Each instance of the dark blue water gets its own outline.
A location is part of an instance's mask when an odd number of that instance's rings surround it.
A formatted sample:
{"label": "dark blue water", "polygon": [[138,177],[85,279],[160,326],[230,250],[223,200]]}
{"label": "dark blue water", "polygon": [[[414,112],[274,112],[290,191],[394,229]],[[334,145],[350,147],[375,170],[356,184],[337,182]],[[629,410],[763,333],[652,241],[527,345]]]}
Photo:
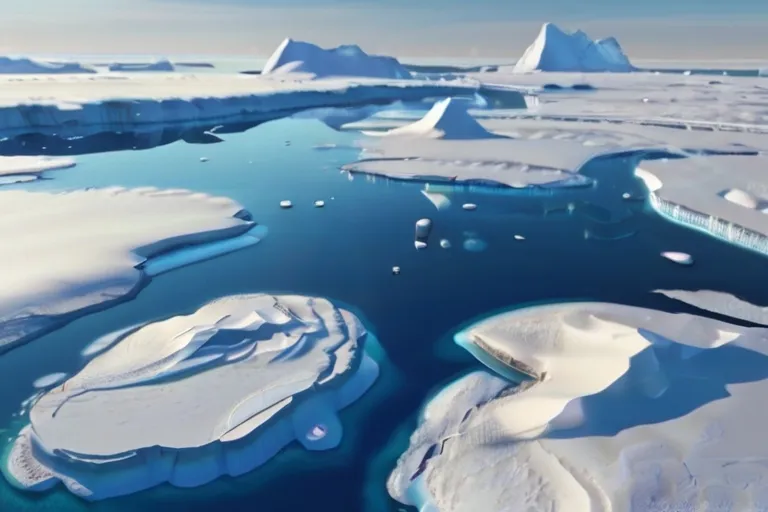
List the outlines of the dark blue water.
{"label": "dark blue water", "polygon": [[[379,383],[363,399],[342,413],[346,437],[339,450],[309,453],[293,446],[249,476],[223,479],[198,489],[157,488],[134,496],[88,505],[60,489],[43,495],[17,492],[0,480],[0,510],[73,512],[85,510],[191,512],[219,509],[233,511],[294,511],[298,510],[393,511],[403,507],[387,498],[384,482],[407,438],[416,411],[435,387],[480,364],[468,355],[438,353],[437,348],[466,322],[491,311],[521,303],[584,298],[686,310],[669,299],[648,293],[657,288],[713,289],[727,291],[757,303],[768,303],[768,296],[753,284],[768,279],[764,257],[666,222],[648,210],[643,202],[622,201],[621,193],[643,194],[643,190],[621,160],[597,162],[586,172],[599,181],[596,188],[540,193],[448,189],[453,207],[439,212],[422,194],[423,185],[341,174],[337,167],[358,157],[355,149],[313,150],[319,143],[352,144],[356,135],[335,132],[316,121],[285,120],[266,123],[242,134],[224,135],[225,143],[206,145],[177,142],[145,151],[120,151],[79,157],[77,168],[49,173],[50,180],[16,186],[34,191],[119,185],[187,188],[231,197],[243,204],[271,232],[262,244],[156,277],[134,300],[78,320],[57,331],[0,357],[0,428],[14,425],[13,413],[32,392],[32,380],[52,372],[77,370],[80,350],[102,334],[134,324],[190,312],[218,296],[254,292],[286,292],[323,296],[351,305],[378,337],[387,355]],[[417,252],[413,247],[414,222],[425,216],[435,221],[429,249]],[[689,251],[697,260],[692,267],[678,266],[658,256],[665,250]],[[472,237],[488,243],[485,252],[463,251],[463,240]],[[292,200],[295,208],[282,211],[277,204],[284,199]],[[475,212],[459,208],[464,201],[479,204]],[[454,247],[444,250],[436,242],[447,237]],[[325,200],[326,208],[315,209],[314,200]],[[395,264],[403,270],[397,277],[390,271]]]}

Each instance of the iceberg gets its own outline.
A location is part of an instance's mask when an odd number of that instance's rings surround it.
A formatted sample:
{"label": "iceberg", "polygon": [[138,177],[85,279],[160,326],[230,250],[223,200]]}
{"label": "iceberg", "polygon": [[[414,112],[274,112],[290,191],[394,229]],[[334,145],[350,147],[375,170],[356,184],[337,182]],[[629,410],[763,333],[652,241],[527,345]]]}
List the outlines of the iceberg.
{"label": "iceberg", "polygon": [[514,67],[514,72],[521,73],[537,71],[554,72],[630,72],[635,70],[616,39],[612,37],[593,41],[581,30],[568,34],[552,23],[545,23],[541,28],[537,38],[526,50]]}
{"label": "iceberg", "polygon": [[61,157],[27,156],[16,156],[10,157],[4,156],[0,156],[0,179],[6,178],[10,180],[10,183],[22,181],[33,181],[38,178],[47,171],[63,169],[74,167],[76,163],[74,159]]}
{"label": "iceberg", "polygon": [[117,62],[109,64],[108,70],[112,72],[173,72],[176,70],[174,64],[167,59],[160,59],[155,61],[146,63],[125,63]]}
{"label": "iceberg", "polygon": [[223,475],[239,476],[262,465],[295,440],[309,451],[334,449],[342,441],[343,427],[337,412],[359,399],[373,385],[379,374],[378,364],[364,351],[368,334],[358,317],[322,298],[255,294],[225,297],[208,304],[191,314],[147,324],[127,334],[59,386],[43,394],[30,406],[29,425],[23,428],[2,464],[3,473],[14,486],[31,491],[47,490],[60,481],[75,495],[91,501],[134,493],[166,482],[179,487],[201,486]]}
{"label": "iceberg", "polygon": [[568,303],[528,307],[492,316],[461,331],[455,338],[489,369],[469,374],[446,387],[427,403],[409,445],[388,480],[388,491],[395,500],[421,509],[444,512],[518,510],[505,504],[525,504],[521,510],[565,510],[579,512],[610,510],[645,512],[652,510],[708,510],[712,503],[729,505],[717,511],[759,510],[765,506],[767,468],[754,462],[768,455],[762,439],[768,413],[753,406],[768,389],[766,329],[740,326],[703,317],[607,303]]}
{"label": "iceberg", "polygon": [[11,75],[20,74],[93,74],[97,72],[96,70],[87,66],[74,62],[48,62],[22,57],[18,57],[0,56],[0,74],[7,74]]}
{"label": "iceberg", "polygon": [[286,38],[270,57],[261,72],[262,75],[291,73],[307,73],[313,75],[317,78],[340,76],[365,77],[391,79],[408,79],[412,77],[409,71],[404,67],[393,57],[369,55],[356,45],[344,45],[330,49],[324,49],[311,43]]}
{"label": "iceberg", "polygon": [[765,211],[768,206],[768,189],[765,184],[764,174],[768,164],[766,156],[730,155],[726,156],[694,156],[678,159],[642,161],[636,169],[634,174],[643,181],[648,189],[651,206],[663,216],[686,227],[699,230],[738,246],[768,255],[768,224]]}
{"label": "iceberg", "polygon": [[30,192],[17,190],[0,192],[0,238],[14,243],[4,243],[0,254],[0,354],[62,325],[81,315],[129,298],[138,293],[152,275],[257,243],[260,237],[247,233],[257,227],[243,207],[230,199],[182,190],[160,190],[148,187],[132,189],[115,188],[89,189],[63,193]]}

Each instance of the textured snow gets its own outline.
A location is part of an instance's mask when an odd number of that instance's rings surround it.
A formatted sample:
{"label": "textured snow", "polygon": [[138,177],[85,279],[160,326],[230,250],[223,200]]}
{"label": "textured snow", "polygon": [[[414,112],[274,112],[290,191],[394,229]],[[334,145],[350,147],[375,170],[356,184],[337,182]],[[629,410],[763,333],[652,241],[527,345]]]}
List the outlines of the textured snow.
{"label": "textured snow", "polygon": [[16,57],[0,56],[0,74],[92,74],[97,72],[94,69],[75,62],[48,62],[22,57]]}
{"label": "textured snow", "polygon": [[394,57],[369,55],[356,45],[344,45],[330,49],[323,49],[311,43],[286,38],[270,57],[262,70],[262,75],[292,73],[309,73],[318,78],[336,76],[348,76],[399,79],[411,79],[411,74]]}
{"label": "textured snow", "polygon": [[159,124],[187,125],[208,127],[229,122],[253,122],[285,116],[302,110],[323,107],[343,107],[401,100],[414,101],[432,97],[472,95],[478,90],[478,82],[467,80],[444,82],[364,78],[342,78],[311,80],[301,75],[252,75],[164,73],[104,73],[95,75],[61,75],[47,79],[34,76],[0,77],[0,132],[56,134],[60,136],[83,136],[108,130],[117,131],[157,130]]}
{"label": "textured snow", "polygon": [[550,72],[627,72],[635,70],[614,37],[593,41],[581,30],[568,34],[552,23],[545,23],[541,28],[537,38],[526,50],[514,67],[515,72],[545,71]]}
{"label": "textured snow", "polygon": [[71,158],[57,157],[31,156],[16,156],[10,157],[4,156],[0,156],[0,177],[29,177],[28,181],[31,181],[47,171],[70,168],[76,165],[75,160]]}
{"label": "textured snow", "polygon": [[768,185],[765,178],[768,167],[768,157],[757,155],[753,156],[704,156],[681,159],[646,161],[642,162],[636,171],[637,176],[643,179],[651,192],[651,204],[664,215],[685,225],[705,231],[729,242],[763,252],[768,252],[768,218],[764,211],[768,205]]}
{"label": "textured snow", "polygon": [[[569,303],[532,307],[497,315],[467,328],[456,339],[493,370],[509,378],[511,358],[534,378],[520,386],[486,372],[473,373],[448,386],[426,405],[419,424],[388,482],[389,493],[398,501],[439,512],[565,510],[574,512],[718,510],[724,512],[764,509],[768,471],[760,462],[768,453],[761,440],[768,423],[768,412],[753,405],[768,389],[761,366],[768,351],[765,329],[742,327],[702,317],[606,303]],[[710,383],[725,388],[713,398],[700,382],[708,377]],[[661,413],[674,402],[681,410],[675,414]],[[476,347],[479,340],[494,353]],[[685,395],[690,406],[679,405]]]}
{"label": "textured snow", "polygon": [[259,294],[227,297],[207,304],[193,314],[150,323],[125,335],[58,387],[42,395],[29,410],[30,425],[22,430],[4,464],[5,475],[18,487],[40,491],[61,480],[72,493],[92,501],[132,493],[167,482],[180,487],[200,486],[222,475],[240,475],[266,462],[296,438],[307,450],[326,450],[339,446],[343,429],[336,412],[358,399],[378,377],[378,365],[363,350],[367,332],[358,319],[351,313],[321,298]]}
{"label": "textured snow", "polygon": [[[146,280],[141,268],[154,257],[171,258],[173,249],[242,237],[255,223],[246,219],[241,206],[232,200],[183,190],[131,189],[116,188],[90,189],[65,193],[39,193],[23,191],[0,191],[0,239],[13,242],[0,245],[0,353],[54,328],[91,309],[136,293]],[[213,256],[204,253],[193,260],[185,259],[181,251],[182,264]]]}

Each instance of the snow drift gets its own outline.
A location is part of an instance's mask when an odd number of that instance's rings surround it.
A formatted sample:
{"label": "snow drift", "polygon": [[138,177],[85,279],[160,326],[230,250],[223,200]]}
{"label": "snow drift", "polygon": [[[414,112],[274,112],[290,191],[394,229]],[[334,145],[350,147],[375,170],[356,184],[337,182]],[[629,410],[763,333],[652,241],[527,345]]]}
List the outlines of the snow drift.
{"label": "snow drift", "polygon": [[393,57],[369,55],[356,45],[345,45],[330,49],[324,49],[310,43],[294,40],[289,38],[284,40],[267,61],[262,71],[264,75],[276,73],[297,72],[313,74],[318,78],[333,76],[353,76],[377,78],[402,79],[411,79],[411,73]]}
{"label": "snow drift", "polygon": [[14,57],[0,56],[0,74],[91,74],[96,73],[95,69],[73,62],[48,62],[21,57]]}
{"label": "snow drift", "polygon": [[544,23],[536,39],[526,50],[514,67],[514,72],[530,72],[534,71],[557,72],[629,72],[635,70],[616,39],[612,37],[599,40],[592,40],[581,30],[568,34],[552,23]]}

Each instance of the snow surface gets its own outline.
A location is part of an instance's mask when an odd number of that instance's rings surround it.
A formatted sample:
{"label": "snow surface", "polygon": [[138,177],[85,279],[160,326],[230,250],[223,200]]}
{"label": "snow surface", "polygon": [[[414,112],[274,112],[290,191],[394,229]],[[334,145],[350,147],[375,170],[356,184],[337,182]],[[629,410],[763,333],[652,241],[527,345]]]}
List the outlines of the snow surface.
{"label": "snow surface", "polygon": [[31,181],[38,178],[42,174],[47,171],[63,169],[74,167],[76,163],[74,159],[61,157],[27,156],[16,156],[10,157],[4,156],[0,156],[0,177],[29,178],[24,181]]}
{"label": "snow surface", "polygon": [[324,49],[311,43],[286,38],[270,57],[262,70],[261,75],[293,73],[309,73],[318,78],[337,76],[347,76],[398,79],[411,79],[411,73],[393,57],[369,55],[356,45],[344,45],[330,49]]}
{"label": "snow surface", "polygon": [[[437,97],[474,95],[480,86],[475,81],[463,80],[448,82],[362,78],[345,78],[309,80],[306,75],[252,75],[161,73],[134,73],[118,74],[105,73],[94,75],[62,75],[47,79],[33,76],[0,77],[0,132],[54,134],[68,137],[89,135],[107,130],[116,131],[158,130],[158,124],[210,126],[230,122],[250,122],[286,116],[299,111],[313,108],[359,106],[398,100],[413,101]],[[522,97],[518,92],[510,90],[510,94]]]}
{"label": "snow surface", "polygon": [[[442,512],[564,510],[571,512],[647,511],[762,510],[768,505],[767,469],[761,464],[768,452],[761,440],[768,423],[768,412],[753,405],[768,389],[765,372],[760,370],[768,353],[765,329],[742,327],[702,317],[606,303],[567,303],[532,307],[500,314],[471,326],[457,335],[457,341],[503,378],[484,372],[473,373],[446,387],[425,405],[420,423],[387,483],[390,494],[400,502]],[[515,374],[510,361],[533,377],[519,386],[509,379]],[[700,386],[704,378],[722,391]]]}
{"label": "snow surface", "polygon": [[655,292],[704,310],[755,323],[768,325],[768,307],[763,307],[752,304],[726,293],[709,290],[688,291],[684,290],[656,290]]}
{"label": "snow surface", "polygon": [[145,325],[127,334],[58,387],[42,395],[30,409],[30,425],[23,429],[3,465],[5,474],[15,486],[31,490],[44,490],[61,480],[72,493],[92,501],[137,492],[166,482],[182,487],[200,486],[222,475],[237,476],[262,465],[296,438],[307,450],[326,450],[339,446],[343,427],[336,412],[358,399],[378,377],[378,364],[363,351],[367,332],[356,316],[319,297],[255,295],[230,296],[211,302],[192,314]]}
{"label": "snow surface", "polygon": [[702,156],[682,159],[643,161],[634,173],[645,182],[651,193],[651,203],[653,207],[667,217],[689,227],[701,230],[731,243],[768,254],[768,218],[765,212],[768,207],[768,183],[765,178],[768,167],[768,157],[757,155],[753,156]]}
{"label": "snow surface", "polygon": [[[231,239],[239,249],[244,241],[252,244],[259,241],[246,233],[254,226],[239,204],[231,200],[183,190],[160,190],[152,188],[127,189],[117,188],[89,189],[64,193],[40,193],[15,190],[0,192],[0,239],[15,241],[0,245],[0,348],[3,352],[59,326],[88,311],[136,294],[147,278],[141,268],[152,263],[154,257],[173,258],[175,249]],[[174,265],[165,265],[167,269],[216,255],[203,253],[190,260],[182,250]],[[205,245],[188,249],[193,251]]]}
{"label": "snow surface", "polygon": [[612,37],[594,41],[583,32],[579,30],[570,34],[551,23],[545,23],[541,28],[537,38],[527,49],[515,65],[514,71],[519,73],[536,71],[555,72],[629,72],[635,70],[616,39]]}
{"label": "snow surface", "polygon": [[87,66],[74,62],[48,62],[22,57],[18,57],[0,56],[0,74],[7,74],[11,75],[22,74],[91,74],[96,73],[96,70]]}

